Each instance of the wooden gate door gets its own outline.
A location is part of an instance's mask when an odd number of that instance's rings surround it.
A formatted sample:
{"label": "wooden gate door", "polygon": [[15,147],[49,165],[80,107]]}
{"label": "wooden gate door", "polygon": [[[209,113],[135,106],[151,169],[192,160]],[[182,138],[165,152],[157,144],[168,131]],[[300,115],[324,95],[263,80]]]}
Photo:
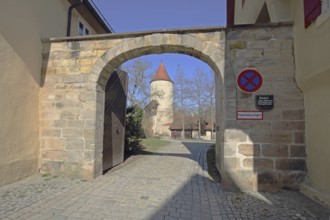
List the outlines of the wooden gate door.
{"label": "wooden gate door", "polygon": [[123,162],[124,158],[125,129],[126,104],[127,100],[128,76],[127,72],[121,71],[117,71],[112,73],[106,85],[105,98],[104,125],[103,150],[103,171],[111,168],[118,164]]}

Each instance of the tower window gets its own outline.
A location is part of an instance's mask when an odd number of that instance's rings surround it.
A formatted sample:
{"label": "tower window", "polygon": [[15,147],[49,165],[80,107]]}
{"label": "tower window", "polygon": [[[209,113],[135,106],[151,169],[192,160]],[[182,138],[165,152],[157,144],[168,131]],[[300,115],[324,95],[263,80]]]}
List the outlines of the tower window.
{"label": "tower window", "polygon": [[85,29],[85,35],[89,35],[90,33],[90,32],[86,27]]}
{"label": "tower window", "polygon": [[85,26],[81,21],[79,21],[79,25],[78,30],[79,36],[89,35],[90,34],[90,30],[86,27]]}

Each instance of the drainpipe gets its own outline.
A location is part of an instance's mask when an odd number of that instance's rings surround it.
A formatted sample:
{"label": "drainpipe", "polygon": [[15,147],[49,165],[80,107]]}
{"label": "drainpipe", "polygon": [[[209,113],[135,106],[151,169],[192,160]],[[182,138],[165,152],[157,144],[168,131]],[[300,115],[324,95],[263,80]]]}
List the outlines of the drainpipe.
{"label": "drainpipe", "polygon": [[68,38],[71,34],[71,25],[72,13],[73,9],[77,7],[83,3],[85,1],[83,0],[79,0],[79,2],[70,6],[68,10],[68,14],[67,27],[67,36]]}

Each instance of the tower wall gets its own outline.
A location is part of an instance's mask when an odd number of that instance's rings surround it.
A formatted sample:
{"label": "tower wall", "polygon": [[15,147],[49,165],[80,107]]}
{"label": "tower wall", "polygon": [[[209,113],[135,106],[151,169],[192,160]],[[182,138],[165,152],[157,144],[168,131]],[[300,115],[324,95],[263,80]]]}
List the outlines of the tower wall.
{"label": "tower wall", "polygon": [[158,102],[157,114],[153,117],[153,130],[155,135],[168,136],[170,136],[170,132],[169,127],[171,124],[173,120],[173,83],[170,81],[162,80],[158,80],[156,81],[152,81],[151,84],[151,100],[154,100]]}

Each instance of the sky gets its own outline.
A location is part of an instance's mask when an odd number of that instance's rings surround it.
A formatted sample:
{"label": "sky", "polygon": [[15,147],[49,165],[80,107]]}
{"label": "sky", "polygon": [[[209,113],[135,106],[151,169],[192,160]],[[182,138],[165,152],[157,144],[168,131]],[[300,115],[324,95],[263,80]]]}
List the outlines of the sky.
{"label": "sky", "polygon": [[[115,1],[111,0],[93,0],[93,1],[116,33],[137,32],[155,30],[190,28],[195,27],[204,27],[225,26],[226,20],[226,0],[169,0],[165,1],[153,0],[119,0]],[[156,71],[160,63],[163,62],[171,78],[175,78],[177,66],[180,65],[183,71],[188,77],[197,69],[201,69],[208,73],[212,72],[209,66],[203,62],[190,56],[177,54],[159,54],[143,56],[142,58],[151,61],[153,65],[152,69]]]}

